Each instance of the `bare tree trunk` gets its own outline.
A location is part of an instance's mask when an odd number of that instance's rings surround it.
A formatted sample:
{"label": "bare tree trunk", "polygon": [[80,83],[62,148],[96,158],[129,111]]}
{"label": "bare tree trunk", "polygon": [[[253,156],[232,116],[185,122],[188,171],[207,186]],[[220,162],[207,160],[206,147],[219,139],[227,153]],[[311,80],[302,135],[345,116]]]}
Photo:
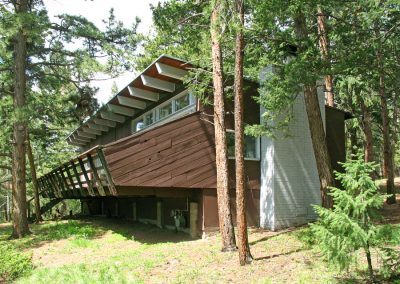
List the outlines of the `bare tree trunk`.
{"label": "bare tree trunk", "polygon": [[221,31],[220,24],[221,2],[217,0],[214,5],[211,16],[211,31],[212,51],[213,73],[214,97],[214,120],[215,136],[216,158],[217,186],[218,211],[219,215],[219,224],[222,240],[222,251],[232,251],[236,249],[235,238],[230,202],[228,176],[229,178],[228,167],[227,145],[226,134],[225,117],[224,94],[223,81],[222,52],[220,42]]}
{"label": "bare tree trunk", "polygon": [[381,111],[382,126],[383,146],[383,176],[387,179],[386,186],[386,191],[389,196],[386,201],[388,204],[392,204],[396,203],[395,189],[394,182],[394,160],[392,147],[391,142],[390,127],[389,110],[388,112],[387,96],[385,87],[384,60],[381,48],[379,25],[375,25],[375,34],[378,41],[377,55],[377,60],[379,79],[378,91],[380,99]]}
{"label": "bare tree trunk", "polygon": [[[393,123],[391,124],[394,126],[392,134],[392,139],[393,143],[392,148],[395,154],[397,149],[396,146],[398,147],[399,138],[398,135],[400,134],[399,123],[399,91],[400,90],[396,89],[394,95]],[[394,169],[395,175],[399,176],[400,175],[400,171],[399,165],[394,164]]]}
{"label": "bare tree trunk", "polygon": [[[326,208],[331,208],[333,205],[332,198],[328,195],[329,187],[334,186],[333,172],[330,158],[326,141],[326,137],[321,114],[319,104],[316,82],[312,83],[313,84],[308,83],[303,86],[304,94],[305,106],[308,118],[311,137],[320,183],[322,206]],[[294,20],[296,36],[302,41],[306,40],[308,36],[306,20],[304,15],[300,11]],[[299,51],[304,53],[304,47],[300,46]]]}
{"label": "bare tree trunk", "polygon": [[42,219],[40,209],[39,188],[37,178],[36,169],[35,165],[34,158],[30,141],[29,132],[27,135],[27,154],[29,162],[32,179],[33,190],[34,192],[34,196],[35,212],[36,216],[35,223],[39,223]]}
{"label": "bare tree trunk", "polygon": [[[28,227],[26,193],[26,161],[25,154],[26,150],[25,146],[26,140],[26,124],[25,119],[18,117],[18,119],[13,126],[13,174],[13,231],[12,236],[16,238],[20,238],[30,233]],[[15,36],[14,41],[14,75],[15,79],[14,84],[14,99],[13,97],[14,111],[17,113],[22,114],[26,105],[26,100],[25,96],[26,88],[26,72],[27,42],[26,31],[24,27],[20,27]],[[15,10],[17,14],[22,14],[28,12],[28,0],[15,0]]]}
{"label": "bare tree trunk", "polygon": [[392,204],[396,203],[395,191],[394,180],[394,163],[393,158],[392,147],[390,139],[389,113],[388,111],[386,91],[385,90],[385,77],[382,70],[383,65],[382,60],[382,56],[381,52],[378,52],[377,59],[379,66],[379,92],[381,108],[382,127],[383,143],[384,166],[383,169],[384,176],[387,180],[386,187],[387,194],[390,195],[387,199],[387,204]]}
{"label": "bare tree trunk", "polygon": [[[328,34],[326,24],[326,16],[319,4],[317,10],[318,15],[317,18],[318,25],[319,41],[321,56],[326,66],[330,70],[330,66],[329,43]],[[333,107],[335,106],[334,100],[333,81],[333,77],[331,74],[327,74],[324,78],[325,82],[326,104]]]}
{"label": "bare tree trunk", "polygon": [[245,175],[244,152],[244,127],[243,114],[244,110],[243,97],[243,78],[244,42],[243,30],[244,26],[244,0],[236,0],[236,7],[240,22],[240,26],[236,34],[235,66],[234,103],[235,136],[235,161],[236,183],[236,202],[238,235],[238,247],[240,264],[243,265],[251,263],[252,259],[248,241],[247,223],[246,216],[246,196]]}

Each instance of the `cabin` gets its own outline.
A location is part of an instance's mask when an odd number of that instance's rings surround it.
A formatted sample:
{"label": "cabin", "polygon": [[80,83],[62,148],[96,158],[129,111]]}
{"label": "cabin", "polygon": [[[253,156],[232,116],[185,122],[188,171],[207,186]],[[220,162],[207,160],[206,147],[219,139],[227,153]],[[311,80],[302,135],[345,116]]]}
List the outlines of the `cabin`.
{"label": "cabin", "polygon": [[[82,123],[68,138],[68,142],[80,150],[76,157],[41,177],[39,183],[42,197],[52,199],[52,205],[63,199],[80,199],[85,214],[124,218],[190,233],[194,237],[218,228],[214,134],[212,109],[191,94],[182,81],[192,65],[184,60],[162,55],[151,64],[91,117]],[[306,223],[317,218],[311,204],[321,204],[319,181],[313,152],[303,96],[299,94],[293,107],[294,117],[289,127],[291,136],[273,138],[245,136],[245,152],[247,211],[248,225],[275,230]],[[334,169],[340,169],[338,162],[345,160],[344,120],[349,116],[344,112],[324,105],[324,90],[319,90],[320,105]],[[246,124],[259,123],[263,111],[253,98],[257,95],[258,83],[245,81],[244,118]],[[235,214],[234,135],[232,104],[228,103],[226,124],[230,172],[231,205]]]}

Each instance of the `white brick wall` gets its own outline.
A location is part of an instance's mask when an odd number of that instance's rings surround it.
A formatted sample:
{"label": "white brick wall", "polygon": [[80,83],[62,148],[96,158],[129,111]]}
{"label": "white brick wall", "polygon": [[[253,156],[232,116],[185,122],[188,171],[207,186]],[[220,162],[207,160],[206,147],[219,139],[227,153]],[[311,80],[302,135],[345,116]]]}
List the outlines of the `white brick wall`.
{"label": "white brick wall", "polygon": [[[316,216],[311,206],[313,204],[321,204],[319,180],[312,145],[306,112],[304,102],[304,97],[301,93],[297,98],[293,106],[293,119],[290,124],[289,129],[290,136],[273,139],[266,137],[261,137],[261,181],[260,204],[260,227],[274,230],[278,230],[287,227],[304,224],[315,219]],[[319,92],[320,108],[324,123],[325,125],[325,117],[324,96],[323,92]]]}

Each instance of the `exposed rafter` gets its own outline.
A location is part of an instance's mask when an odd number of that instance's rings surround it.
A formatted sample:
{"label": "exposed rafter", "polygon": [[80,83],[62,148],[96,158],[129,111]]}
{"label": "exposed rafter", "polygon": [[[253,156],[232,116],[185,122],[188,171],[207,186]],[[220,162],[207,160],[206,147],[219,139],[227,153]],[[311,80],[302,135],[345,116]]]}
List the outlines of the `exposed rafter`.
{"label": "exposed rafter", "polygon": [[91,139],[90,138],[78,136],[79,135],[75,132],[72,136],[72,140],[75,140],[79,142],[90,142]]}
{"label": "exposed rafter", "polygon": [[117,123],[113,121],[100,118],[94,118],[93,120],[97,125],[101,125],[113,128],[116,127]]}
{"label": "exposed rafter", "polygon": [[101,131],[106,132],[109,130],[109,127],[104,125],[98,124],[97,124],[94,122],[88,122],[87,125],[89,128]]}
{"label": "exposed rafter", "polygon": [[134,115],[135,111],[131,108],[129,108],[112,104],[108,104],[107,106],[108,110],[114,113],[120,114],[131,117]]}
{"label": "exposed rafter", "polygon": [[147,100],[153,101],[155,102],[159,100],[159,94],[157,93],[146,90],[141,89],[130,86],[128,86],[128,89],[131,96]]}
{"label": "exposed rafter", "polygon": [[181,80],[188,74],[188,71],[184,70],[174,67],[167,65],[162,63],[156,62],[156,67],[159,74],[176,79]]}
{"label": "exposed rafter", "polygon": [[141,101],[136,99],[120,96],[117,96],[118,100],[118,102],[122,105],[134,108],[143,109],[147,108],[146,107],[146,102]]}
{"label": "exposed rafter", "polygon": [[123,123],[125,121],[125,117],[120,115],[119,115],[109,112],[101,111],[103,112],[100,112],[101,117],[104,119],[120,123]]}
{"label": "exposed rafter", "polygon": [[69,144],[76,146],[82,147],[86,145],[87,144],[79,142],[73,141],[68,141]]}
{"label": "exposed rafter", "polygon": [[158,79],[145,75],[141,75],[141,79],[144,85],[150,87],[168,92],[172,93],[173,92],[175,91],[175,84],[167,81]]}
{"label": "exposed rafter", "polygon": [[101,135],[101,131],[89,128],[90,127],[84,126],[80,129],[83,131],[87,133],[98,135]]}
{"label": "exposed rafter", "polygon": [[75,132],[79,135],[77,136],[89,138],[91,139],[95,139],[96,137],[96,135],[89,133],[84,132],[79,130],[78,130]]}
{"label": "exposed rafter", "polygon": [[87,143],[79,141],[75,140],[70,137],[68,140],[68,143],[72,145],[79,146],[83,146]]}

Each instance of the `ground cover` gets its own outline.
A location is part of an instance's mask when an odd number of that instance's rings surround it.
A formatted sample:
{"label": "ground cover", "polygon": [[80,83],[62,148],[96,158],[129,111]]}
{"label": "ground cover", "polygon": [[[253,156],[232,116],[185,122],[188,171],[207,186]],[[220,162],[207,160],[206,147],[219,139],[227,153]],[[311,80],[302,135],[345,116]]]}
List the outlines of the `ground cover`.
{"label": "ground cover", "polygon": [[[152,226],[119,219],[93,218],[72,220],[48,221],[38,225],[31,225],[32,234],[21,240],[8,240],[11,230],[10,224],[0,224],[0,251],[10,251],[11,256],[0,255],[0,263],[5,257],[16,258],[25,261],[30,259],[31,266],[22,267],[9,277],[16,278],[17,283],[214,283],[228,282],[233,283],[363,283],[358,272],[365,270],[366,265],[361,257],[359,264],[351,269],[346,275],[340,275],[330,269],[318,253],[309,245],[310,237],[308,226],[276,232],[272,232],[259,229],[252,229],[249,236],[252,253],[255,259],[252,265],[239,267],[237,253],[220,253],[220,239],[217,233],[202,239],[192,240],[188,235],[160,229]],[[400,220],[400,206],[396,204],[384,208],[383,213],[398,229]],[[378,266],[376,255],[373,262]]]}

